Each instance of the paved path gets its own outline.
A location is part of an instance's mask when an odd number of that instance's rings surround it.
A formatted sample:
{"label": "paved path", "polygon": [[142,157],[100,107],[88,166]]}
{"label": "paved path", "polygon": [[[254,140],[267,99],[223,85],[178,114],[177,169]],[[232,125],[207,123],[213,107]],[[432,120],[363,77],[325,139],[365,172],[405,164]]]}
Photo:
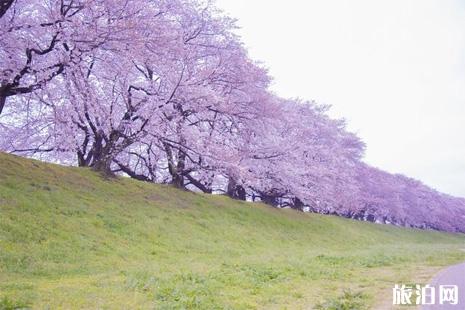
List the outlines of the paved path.
{"label": "paved path", "polygon": [[[436,287],[436,292],[435,305],[422,306],[420,310],[465,310],[465,263],[451,266],[439,272],[433,279],[430,283],[430,285]],[[458,305],[452,305],[447,303],[440,305],[440,285],[456,285],[458,288]]]}

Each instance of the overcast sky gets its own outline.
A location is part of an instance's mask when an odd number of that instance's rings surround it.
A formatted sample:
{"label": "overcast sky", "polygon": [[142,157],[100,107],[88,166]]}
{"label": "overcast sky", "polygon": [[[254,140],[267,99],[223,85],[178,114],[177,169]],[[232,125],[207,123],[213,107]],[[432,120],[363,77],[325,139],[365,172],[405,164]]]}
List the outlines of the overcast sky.
{"label": "overcast sky", "polygon": [[274,77],[273,90],[283,97],[298,97],[332,105],[332,116],[346,118],[350,129],[358,134],[367,144],[365,162],[390,172],[406,174],[446,193],[465,197],[465,1],[460,0],[217,0],[217,5],[231,16],[238,19],[239,33],[250,52],[251,57],[262,62]]}

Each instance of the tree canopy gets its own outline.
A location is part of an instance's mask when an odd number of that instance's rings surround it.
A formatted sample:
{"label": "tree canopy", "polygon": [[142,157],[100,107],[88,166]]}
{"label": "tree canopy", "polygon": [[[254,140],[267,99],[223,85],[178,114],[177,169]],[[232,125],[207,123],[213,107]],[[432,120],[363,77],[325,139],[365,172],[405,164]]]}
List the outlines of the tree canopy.
{"label": "tree canopy", "polygon": [[92,168],[107,175],[122,174],[143,181],[172,184],[178,187],[210,193],[225,193],[236,199],[260,200],[275,206],[335,214],[361,219],[408,226],[465,232],[465,200],[438,193],[417,181],[398,175],[392,175],[366,165],[362,160],[365,145],[357,136],[347,131],[343,120],[331,119],[327,114],[328,107],[310,101],[280,98],[268,89],[271,79],[265,67],[250,59],[239,37],[234,32],[235,22],[215,7],[210,1],[180,0],[45,0],[1,0],[0,8],[0,150],[27,156],[33,156],[49,161]]}

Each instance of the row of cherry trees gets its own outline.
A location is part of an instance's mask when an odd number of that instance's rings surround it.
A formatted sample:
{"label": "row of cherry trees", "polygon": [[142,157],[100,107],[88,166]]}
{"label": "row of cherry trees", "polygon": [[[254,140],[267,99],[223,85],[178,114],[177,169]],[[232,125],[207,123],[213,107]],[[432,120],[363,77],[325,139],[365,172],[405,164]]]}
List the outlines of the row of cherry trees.
{"label": "row of cherry trees", "polygon": [[[279,98],[267,89],[271,80],[264,68],[251,60],[234,31],[234,21],[225,16],[208,1],[180,0],[45,0],[0,0],[0,148],[5,151],[55,162],[90,167],[107,175],[123,174],[142,181],[173,184],[178,187],[213,193],[223,192],[237,199],[260,200],[279,207],[289,206],[294,208],[407,225],[416,214],[401,211],[392,216],[382,215],[383,209],[407,210],[416,200],[416,206],[437,210],[449,207],[463,210],[463,201],[437,193],[415,181],[399,176],[393,176],[365,165],[361,162],[364,146],[358,137],[346,131],[344,122],[327,117],[327,107],[313,103]],[[456,230],[455,222],[445,226],[434,224],[426,218],[414,222],[417,227]]]}

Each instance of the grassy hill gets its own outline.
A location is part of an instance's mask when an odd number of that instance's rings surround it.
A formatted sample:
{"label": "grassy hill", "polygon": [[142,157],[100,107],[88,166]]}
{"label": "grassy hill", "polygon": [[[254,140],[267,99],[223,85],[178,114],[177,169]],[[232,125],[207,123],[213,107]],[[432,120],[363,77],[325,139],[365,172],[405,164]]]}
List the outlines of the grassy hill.
{"label": "grassy hill", "polygon": [[391,291],[395,283],[425,283],[441,267],[465,259],[465,236],[414,230],[353,221],[341,218],[274,209],[264,205],[233,201],[226,197],[195,194],[174,189],[170,187],[139,182],[124,178],[106,180],[87,169],[63,167],[0,154],[0,309],[27,307],[38,309],[309,309],[315,306],[332,309],[339,303],[359,309],[389,304]]}

